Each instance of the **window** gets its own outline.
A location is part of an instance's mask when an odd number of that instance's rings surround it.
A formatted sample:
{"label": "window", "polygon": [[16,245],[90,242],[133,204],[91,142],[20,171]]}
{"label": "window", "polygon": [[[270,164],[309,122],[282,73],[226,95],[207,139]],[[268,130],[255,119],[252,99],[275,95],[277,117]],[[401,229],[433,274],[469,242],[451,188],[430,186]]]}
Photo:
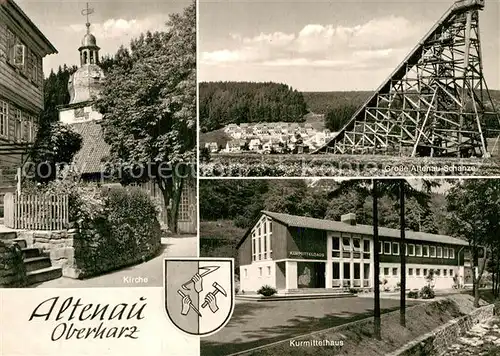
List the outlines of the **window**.
{"label": "window", "polygon": [[436,256],[436,247],[434,246],[430,246],[430,257],[435,258]]}
{"label": "window", "polygon": [[272,221],[269,221],[269,231],[271,234],[272,230]]}
{"label": "window", "polygon": [[423,256],[425,257],[429,257],[429,246],[425,245],[423,247]]}
{"label": "window", "polygon": [[364,239],[363,242],[363,258],[365,259],[369,259],[370,257],[371,248],[370,247],[370,240]]}
{"label": "window", "polygon": [[333,254],[332,252],[332,257],[340,257],[340,238],[338,237],[333,237],[332,240],[332,248]]}
{"label": "window", "polygon": [[343,278],[349,280],[350,278],[350,263],[344,263],[343,266]]}
{"label": "window", "polygon": [[248,276],[247,270],[245,267],[244,272],[244,277],[247,278]]}
{"label": "window", "polygon": [[263,242],[264,246],[263,253],[263,258],[266,259],[267,259],[267,240],[266,236],[263,236]]}
{"label": "window", "polygon": [[370,278],[370,264],[366,263],[364,265],[364,279],[367,280]]}
{"label": "window", "polygon": [[15,111],[15,118],[14,129],[15,133],[14,137],[16,141],[21,141],[22,139],[22,132],[23,126],[22,128],[23,122],[22,114],[21,110],[17,109]]}
{"label": "window", "polygon": [[353,240],[353,244],[354,250],[355,250],[359,251],[361,248],[361,240],[358,238],[354,238]]}
{"label": "window", "polygon": [[441,258],[443,257],[442,254],[442,247],[437,247],[437,258]]}
{"label": "window", "polygon": [[262,267],[259,267],[259,276],[262,277]]}
{"label": "window", "polygon": [[385,243],[384,241],[384,254],[391,254],[391,243],[386,241]]}
{"label": "window", "polygon": [[361,279],[360,268],[361,270],[361,264],[359,263],[355,263],[353,264],[354,270],[354,279],[358,279],[357,280]]}
{"label": "window", "polygon": [[443,276],[445,276],[446,278],[447,274],[447,269],[443,269]]}
{"label": "window", "polygon": [[267,232],[267,228],[266,230],[267,226],[266,221],[265,219],[262,225],[263,225],[263,233],[266,234]]}
{"label": "window", "polygon": [[27,47],[8,27],[6,31],[7,43],[7,63],[15,67],[25,78],[34,79],[34,84],[39,85],[39,80],[40,76],[38,72],[38,68],[39,58],[30,50]]}
{"label": "window", "polygon": [[422,246],[420,245],[416,245],[415,248],[416,256],[422,256]]}
{"label": "window", "polygon": [[408,271],[408,275],[411,276],[413,275],[413,268],[409,268]]}
{"label": "window", "polygon": [[454,259],[455,257],[455,252],[454,248],[449,248],[449,258]]}
{"label": "window", "polygon": [[392,251],[394,255],[399,255],[399,243],[395,242],[392,245]]}
{"label": "window", "polygon": [[392,274],[393,276],[397,276],[398,274],[398,268],[392,268]]}
{"label": "window", "polygon": [[24,115],[22,121],[22,140],[25,142],[30,142],[31,140],[31,117]]}
{"label": "window", "polygon": [[333,279],[340,279],[340,263],[338,262],[333,262]]}
{"label": "window", "polygon": [[254,239],[252,239],[252,260],[255,261],[256,261],[256,240]]}
{"label": "window", "polygon": [[408,255],[411,256],[415,256],[415,245],[413,244],[408,244]]}
{"label": "window", "polygon": [[[261,257],[261,238],[260,236],[256,239],[258,239],[258,258],[259,260],[263,259]],[[260,233],[260,228],[259,231]]]}
{"label": "window", "polygon": [[449,271],[449,275],[452,276],[453,276],[453,269],[450,269]]}
{"label": "window", "polygon": [[421,269],[420,268],[416,268],[416,276],[420,276],[421,274]]}
{"label": "window", "polygon": [[30,63],[31,69],[31,74],[30,78],[34,84],[39,85],[38,78],[38,57],[34,52],[30,51],[30,59],[31,65]]}
{"label": "window", "polygon": [[268,272],[268,276],[271,276],[271,266],[268,266],[267,268]]}
{"label": "window", "polygon": [[449,251],[447,247],[446,246],[443,250],[443,257],[445,258],[449,258],[449,253],[448,253]]}
{"label": "window", "polygon": [[345,238],[345,236],[342,240],[343,248],[344,251],[351,251],[351,247],[350,240],[349,238]]}
{"label": "window", "polygon": [[440,269],[436,269],[435,271],[435,275],[438,276],[440,276],[440,272],[441,270]]}
{"label": "window", "polygon": [[423,269],[423,275],[426,276],[427,276],[428,272],[427,274],[428,270],[427,269]]}
{"label": "window", "polygon": [[390,268],[386,267],[384,269],[384,275],[387,276],[389,275],[389,269]]}
{"label": "window", "polygon": [[8,135],[8,121],[9,111],[8,104],[5,102],[0,100],[0,135],[3,136],[7,137]]}
{"label": "window", "polygon": [[363,240],[363,249],[364,253],[370,253],[370,240],[365,240],[367,239]]}
{"label": "window", "polygon": [[379,254],[382,254],[384,250],[383,249],[383,243],[381,240],[379,243]]}

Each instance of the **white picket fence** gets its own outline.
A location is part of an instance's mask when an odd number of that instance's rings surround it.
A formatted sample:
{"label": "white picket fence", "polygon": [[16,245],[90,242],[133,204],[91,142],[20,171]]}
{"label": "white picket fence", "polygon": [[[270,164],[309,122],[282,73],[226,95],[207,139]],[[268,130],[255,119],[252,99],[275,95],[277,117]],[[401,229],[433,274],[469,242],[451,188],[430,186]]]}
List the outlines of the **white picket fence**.
{"label": "white picket fence", "polygon": [[59,196],[53,195],[19,195],[11,193],[6,193],[4,197],[4,226],[14,229],[39,230],[61,230],[67,228],[69,221],[69,211],[68,196],[64,195]]}

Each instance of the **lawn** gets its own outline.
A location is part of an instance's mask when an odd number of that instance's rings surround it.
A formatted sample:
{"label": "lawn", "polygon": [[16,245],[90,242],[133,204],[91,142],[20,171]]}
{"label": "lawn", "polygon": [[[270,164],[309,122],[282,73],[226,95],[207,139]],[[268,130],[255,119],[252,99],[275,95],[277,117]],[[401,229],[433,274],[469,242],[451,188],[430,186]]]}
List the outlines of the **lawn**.
{"label": "lawn", "polygon": [[[229,324],[219,332],[201,341],[201,354],[206,356],[225,355],[249,349],[311,332],[316,331],[372,316],[373,304],[373,298],[338,298],[336,299],[327,299],[263,302],[248,302],[238,301]],[[383,313],[398,309],[399,300],[381,299],[381,307]],[[408,301],[408,306],[418,304],[413,301]]]}

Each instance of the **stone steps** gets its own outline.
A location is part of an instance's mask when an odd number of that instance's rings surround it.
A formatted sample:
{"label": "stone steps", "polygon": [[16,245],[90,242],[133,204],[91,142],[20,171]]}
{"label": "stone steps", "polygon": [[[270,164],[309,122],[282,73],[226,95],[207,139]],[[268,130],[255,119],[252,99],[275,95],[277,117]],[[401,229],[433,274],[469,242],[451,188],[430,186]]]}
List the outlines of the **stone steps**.
{"label": "stone steps", "polygon": [[33,271],[27,273],[28,285],[31,285],[55,279],[62,277],[62,267],[57,267],[52,266],[50,267]]}
{"label": "stone steps", "polygon": [[23,261],[26,269],[27,283],[29,285],[37,284],[62,277],[62,267],[52,266],[50,256],[41,249],[36,247],[28,246],[27,241],[23,239],[17,238],[17,234],[14,230],[13,232],[0,232],[0,238],[14,240],[19,246],[23,254]]}
{"label": "stone steps", "polygon": [[22,247],[21,249],[23,253],[24,258],[29,258],[38,257],[42,255],[42,250],[38,248],[28,247]]}
{"label": "stone steps", "polygon": [[294,295],[315,294],[343,294],[348,292],[348,290],[345,290],[341,288],[298,288],[300,289],[281,290],[280,289],[279,294],[284,295]]}
{"label": "stone steps", "polygon": [[294,294],[290,295],[282,294],[276,294],[272,296],[266,297],[258,295],[252,295],[254,296],[246,295],[237,295],[235,298],[238,300],[252,301],[259,302],[282,301],[303,300],[324,299],[345,298],[356,297],[356,295],[351,293],[345,292],[340,293],[324,293],[302,294]]}
{"label": "stone steps", "polygon": [[24,259],[24,263],[27,272],[31,272],[48,268],[52,266],[50,258],[46,256],[37,256],[39,257],[26,258]]}

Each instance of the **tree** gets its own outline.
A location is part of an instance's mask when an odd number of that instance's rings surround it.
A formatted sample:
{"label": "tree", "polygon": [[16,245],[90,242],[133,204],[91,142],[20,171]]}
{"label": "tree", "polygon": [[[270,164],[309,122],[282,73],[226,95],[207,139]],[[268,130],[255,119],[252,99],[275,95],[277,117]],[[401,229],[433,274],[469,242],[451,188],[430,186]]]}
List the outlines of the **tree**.
{"label": "tree", "polygon": [[[448,219],[449,231],[455,236],[468,241],[471,254],[474,303],[475,307],[479,307],[479,286],[482,276],[487,265],[492,251],[496,251],[500,241],[500,181],[493,179],[470,179],[456,183],[447,196],[447,208],[450,213]],[[478,270],[476,275],[476,267]]]}
{"label": "tree", "polygon": [[30,153],[30,157],[35,167],[35,180],[43,184],[56,178],[57,171],[64,166],[71,164],[74,156],[81,148],[82,140],[81,135],[73,131],[70,127],[59,122],[47,122],[40,127],[33,146]]}
{"label": "tree", "polygon": [[34,179],[38,182],[45,183],[56,178],[57,169],[63,165],[71,163],[75,154],[80,150],[82,142],[81,136],[69,127],[60,123],[58,106],[68,104],[70,97],[68,89],[68,81],[70,76],[77,70],[76,66],[68,67],[67,64],[59,67],[57,72],[52,71],[44,81],[44,109],[39,116],[37,126],[37,134],[33,144],[29,151],[29,160],[37,168],[31,173],[35,173]]}
{"label": "tree", "polygon": [[[374,292],[375,296],[374,301],[374,334],[376,338],[380,339],[380,305],[379,274],[380,270],[379,259],[379,243],[378,228],[380,224],[378,211],[380,198],[385,198],[397,202],[395,205],[399,208],[399,219],[401,235],[401,239],[400,244],[401,248],[400,259],[401,279],[400,310],[400,322],[402,326],[406,326],[406,258],[404,248],[405,235],[406,225],[406,212],[405,201],[406,197],[410,197],[416,201],[419,207],[427,211],[429,210],[429,203],[431,198],[429,194],[432,187],[437,184],[435,181],[421,180],[422,186],[417,189],[413,188],[409,182],[403,179],[396,179],[394,180],[385,180],[381,181],[373,180],[371,186],[366,181],[360,180],[351,180],[342,182],[337,190],[329,195],[332,197],[338,197],[348,193],[356,192],[358,199],[352,199],[351,201],[354,206],[359,209],[360,203],[371,196],[372,202],[372,216],[374,236]],[[393,205],[389,210],[395,210]]]}
{"label": "tree", "polygon": [[401,248],[400,255],[400,271],[401,275],[400,284],[400,325],[406,328],[406,259],[405,242],[406,218],[405,201],[407,197],[412,197],[418,204],[419,208],[423,208],[429,211],[430,194],[429,194],[432,187],[437,185],[436,181],[424,180],[419,181],[423,184],[419,189],[415,189],[406,179],[398,179],[394,180],[384,180],[383,189],[383,194],[400,199],[397,205],[399,205],[400,237],[400,244]]}
{"label": "tree", "polygon": [[177,232],[178,209],[183,185],[186,178],[194,172],[196,137],[196,9],[194,1],[182,14],[171,15],[165,32],[145,33],[131,42],[130,52],[121,48],[115,57],[116,62],[110,66],[100,98],[95,105],[103,115],[104,140],[110,145],[111,158],[120,171],[147,170],[148,177],[155,180],[163,196],[171,230]]}

